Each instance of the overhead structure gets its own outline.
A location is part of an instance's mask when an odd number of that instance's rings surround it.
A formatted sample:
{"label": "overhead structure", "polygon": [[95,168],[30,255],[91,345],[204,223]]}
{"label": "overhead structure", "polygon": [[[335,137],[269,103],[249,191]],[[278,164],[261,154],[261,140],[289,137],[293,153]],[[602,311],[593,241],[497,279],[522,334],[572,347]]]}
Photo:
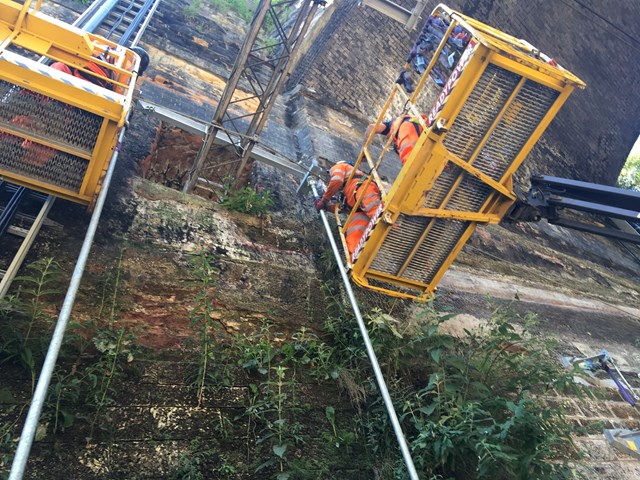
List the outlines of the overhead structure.
{"label": "overhead structure", "polygon": [[[294,60],[318,7],[325,4],[324,0],[261,0],[257,8],[251,25],[221,97],[212,120],[208,126],[202,146],[197,155],[183,188],[184,193],[193,190],[203,170],[215,170],[216,165],[207,165],[207,157],[217,137],[223,135],[230,140],[238,157],[237,164],[236,177],[240,177],[243,172],[254,146],[281,89],[293,65]],[[269,41],[264,40],[268,35],[272,35]],[[261,33],[265,38],[257,38]]]}
{"label": "overhead structure", "polygon": [[416,4],[413,9],[409,10],[389,0],[362,0],[362,4],[374,9],[395,20],[403,24],[406,30],[414,30],[419,21],[420,16],[426,6],[426,0],[417,0]]}
{"label": "overhead structure", "polygon": [[[428,300],[432,298],[437,284],[479,224],[500,222],[516,199],[512,184],[512,177],[575,87],[585,87],[582,81],[528,43],[452,10],[441,4],[435,8],[417,40],[417,46],[432,24],[443,26],[441,41],[435,43],[419,72],[414,90],[408,94],[400,84],[395,84],[376,124],[403,115],[415,117],[423,131],[393,184],[387,191],[376,172],[397,132],[392,131],[386,145],[376,160],[370,150],[374,129],[364,145],[355,166],[370,173],[365,182],[376,182],[382,193],[382,204],[371,218],[360,243],[352,253],[346,249],[345,235],[356,208],[340,228],[352,279],[361,286],[395,296]],[[425,105],[425,95],[435,92],[430,111],[420,111],[419,105]],[[399,161],[391,154],[385,162]]]}
{"label": "overhead structure", "polygon": [[12,183],[89,206],[93,204],[101,188],[104,176],[116,146],[118,134],[130,109],[140,62],[139,54],[114,42],[59,21],[40,12],[41,0],[32,8],[32,0],[28,0],[23,4],[8,0],[0,0],[0,177]]}

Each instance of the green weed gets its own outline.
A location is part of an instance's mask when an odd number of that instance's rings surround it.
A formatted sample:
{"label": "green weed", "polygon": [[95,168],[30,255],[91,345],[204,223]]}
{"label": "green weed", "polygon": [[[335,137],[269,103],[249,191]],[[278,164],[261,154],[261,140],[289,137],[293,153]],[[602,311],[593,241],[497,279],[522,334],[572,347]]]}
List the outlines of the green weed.
{"label": "green weed", "polygon": [[198,440],[194,440],[190,442],[188,451],[181,454],[178,460],[178,464],[175,470],[170,476],[170,480],[203,480],[210,477],[202,470],[205,470],[204,463],[212,457],[213,453],[208,449],[201,448]]}
{"label": "green weed", "polygon": [[183,15],[188,18],[194,18],[198,13],[200,9],[202,4],[202,0],[191,0],[189,4],[183,8]]}
{"label": "green weed", "polygon": [[259,192],[250,187],[245,187],[238,190],[233,190],[233,184],[234,180],[227,178],[224,184],[224,190],[220,204],[225,207],[231,210],[243,213],[255,215],[259,217],[267,215],[273,206],[273,202],[270,191],[266,190]]}
{"label": "green weed", "polygon": [[31,383],[31,391],[34,391],[38,367],[44,357],[47,347],[50,333],[55,321],[55,312],[50,308],[52,299],[58,300],[58,295],[61,290],[61,280],[62,274],[59,264],[51,258],[43,258],[26,266],[27,274],[14,278],[19,292],[0,301],[0,314],[6,321],[6,327],[0,331],[0,363],[11,362],[16,363],[29,372]]}
{"label": "green weed", "polygon": [[[425,478],[461,478],[536,479],[569,478],[574,474],[567,463],[556,461],[576,454],[571,439],[571,429],[561,410],[548,408],[540,398],[551,389],[577,391],[570,375],[552,361],[553,342],[529,336],[532,318],[523,318],[524,331],[517,331],[510,323],[516,314],[510,311],[497,311],[483,332],[469,332],[465,340],[440,333],[439,325],[451,315],[438,315],[428,308],[420,315],[415,324],[402,326],[393,319],[385,316],[370,317],[371,338],[391,384],[391,390],[419,472]],[[383,404],[377,396],[368,405],[360,423],[372,450],[381,453],[393,451],[394,444]]]}
{"label": "green weed", "polygon": [[[199,290],[195,298],[195,303],[189,314],[190,323],[194,333],[198,338],[199,343],[198,364],[194,382],[197,389],[197,399],[199,407],[204,400],[206,384],[211,383],[215,384],[223,381],[225,370],[213,367],[220,361],[217,357],[220,350],[214,348],[218,339],[224,339],[224,330],[216,329],[220,322],[214,319],[217,312],[215,291],[218,272],[216,265],[217,259],[215,255],[208,251],[202,250],[194,255],[190,263],[193,275],[198,283]],[[217,332],[219,337],[215,338]]]}

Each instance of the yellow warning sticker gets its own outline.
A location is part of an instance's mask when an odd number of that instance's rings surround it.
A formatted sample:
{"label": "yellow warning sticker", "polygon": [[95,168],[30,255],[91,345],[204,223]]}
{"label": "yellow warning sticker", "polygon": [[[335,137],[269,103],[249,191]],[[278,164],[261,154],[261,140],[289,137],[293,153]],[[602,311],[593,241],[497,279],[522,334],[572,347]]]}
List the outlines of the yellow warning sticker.
{"label": "yellow warning sticker", "polygon": [[627,443],[629,448],[634,451],[638,451],[638,449],[634,441],[630,440],[627,440]]}

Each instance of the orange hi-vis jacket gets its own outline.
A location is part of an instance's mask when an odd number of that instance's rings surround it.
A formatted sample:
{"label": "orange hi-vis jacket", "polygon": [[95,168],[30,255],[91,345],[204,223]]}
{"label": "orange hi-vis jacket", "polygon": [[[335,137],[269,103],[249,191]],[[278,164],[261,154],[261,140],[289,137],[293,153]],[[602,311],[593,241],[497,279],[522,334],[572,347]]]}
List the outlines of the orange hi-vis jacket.
{"label": "orange hi-vis jacket", "polygon": [[416,144],[423,129],[417,117],[405,115],[398,117],[392,122],[385,124],[387,127],[383,133],[385,136],[389,136],[393,131],[396,131],[394,142],[396,150],[400,157],[402,164],[404,165],[413,148]]}
{"label": "orange hi-vis jacket", "polygon": [[106,81],[102,79],[102,77],[111,78],[110,71],[93,62],[89,62],[86,68],[95,75],[88,74],[76,68],[72,68],[67,65],[60,62],[56,62],[51,65],[52,68],[74,76],[74,77],[82,79],[90,82],[107,89],[112,90],[113,86]]}
{"label": "orange hi-vis jacket", "polygon": [[345,162],[339,162],[330,169],[331,178],[326,190],[322,197],[325,202],[329,202],[333,196],[337,194],[342,188],[344,195],[346,204],[350,207],[354,206],[357,198],[363,197],[358,209],[361,210],[371,218],[381,203],[381,195],[378,186],[372,181],[365,190],[363,187],[364,173],[358,170],[354,176],[348,183],[346,182],[354,167]]}

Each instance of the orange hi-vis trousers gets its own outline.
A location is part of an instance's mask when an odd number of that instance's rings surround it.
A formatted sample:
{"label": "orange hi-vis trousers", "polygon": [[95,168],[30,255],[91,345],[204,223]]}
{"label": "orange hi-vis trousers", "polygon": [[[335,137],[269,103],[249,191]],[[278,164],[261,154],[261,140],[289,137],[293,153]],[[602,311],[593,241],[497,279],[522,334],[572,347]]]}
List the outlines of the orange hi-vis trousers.
{"label": "orange hi-vis trousers", "polygon": [[358,211],[353,216],[349,222],[345,226],[345,238],[348,251],[350,256],[352,255],[360,241],[369,223],[370,219],[365,213]]}
{"label": "orange hi-vis trousers", "polygon": [[365,188],[362,180],[354,178],[345,187],[344,192],[346,203],[349,207],[353,208],[356,203],[356,200],[362,197],[362,199],[359,205],[359,210],[363,211],[368,217],[373,217],[381,202],[381,194],[379,188],[373,181]]}

